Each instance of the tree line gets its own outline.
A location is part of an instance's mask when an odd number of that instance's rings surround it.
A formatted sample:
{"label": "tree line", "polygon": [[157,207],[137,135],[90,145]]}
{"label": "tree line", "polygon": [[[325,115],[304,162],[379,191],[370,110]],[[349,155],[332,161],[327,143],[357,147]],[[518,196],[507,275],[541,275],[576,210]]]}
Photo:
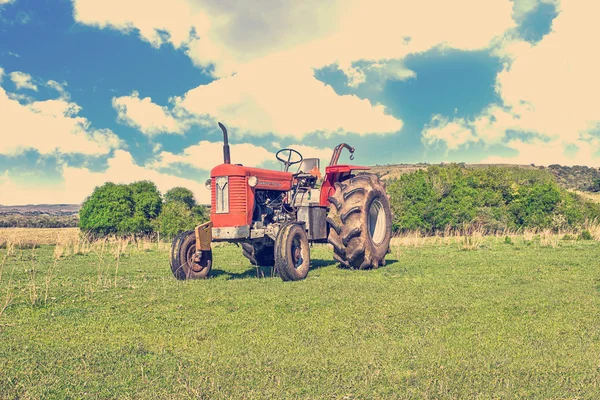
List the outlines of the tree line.
{"label": "tree line", "polygon": [[[557,230],[582,226],[587,221],[600,220],[600,205],[584,198],[560,186],[556,177],[556,172],[549,169],[531,169],[504,166],[500,167],[468,168],[460,164],[432,165],[388,181],[387,186],[393,214],[393,232],[418,231],[426,235],[444,231],[477,229],[490,233],[527,228],[552,229]],[[146,180],[127,184],[107,183],[97,188],[84,202],[80,211],[79,227],[85,232],[94,236],[113,235],[149,235],[157,233],[166,237],[171,237],[184,230],[192,229],[209,218],[208,208],[197,204],[191,191],[181,187],[174,188],[161,195],[154,183]]]}
{"label": "tree line", "polygon": [[91,237],[98,237],[107,235],[130,236],[146,236],[158,233],[167,237],[171,237],[184,230],[192,229],[201,222],[208,220],[208,212],[206,207],[197,204],[193,194],[189,189],[181,187],[173,188],[162,195],[153,182],[145,180],[126,184],[117,184],[109,182],[96,188],[90,196],[85,200],[79,213],[79,228]]}
{"label": "tree line", "polygon": [[4,214],[0,215],[0,228],[65,228],[78,227],[79,220],[77,215],[58,215],[60,216],[43,214],[35,215],[25,215],[17,213],[12,213],[8,214]]}

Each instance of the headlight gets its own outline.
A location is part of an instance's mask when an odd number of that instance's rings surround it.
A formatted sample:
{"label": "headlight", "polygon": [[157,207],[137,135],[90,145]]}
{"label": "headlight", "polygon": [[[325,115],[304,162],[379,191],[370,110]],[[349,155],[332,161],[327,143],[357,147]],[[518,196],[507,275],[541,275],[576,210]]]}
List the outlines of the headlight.
{"label": "headlight", "polygon": [[205,187],[209,190],[211,190],[211,184],[212,180],[210,178],[206,180],[205,183]]}
{"label": "headlight", "polygon": [[248,185],[251,187],[255,187],[258,183],[258,178],[255,176],[250,176],[248,179]]}

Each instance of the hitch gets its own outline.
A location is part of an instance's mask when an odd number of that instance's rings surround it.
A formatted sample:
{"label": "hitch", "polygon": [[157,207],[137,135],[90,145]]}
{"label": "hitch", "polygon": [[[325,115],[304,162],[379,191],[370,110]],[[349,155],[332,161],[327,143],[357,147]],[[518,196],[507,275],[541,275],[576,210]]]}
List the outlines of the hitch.
{"label": "hitch", "polygon": [[340,156],[343,149],[346,148],[350,153],[350,160],[354,160],[354,156],[355,148],[345,143],[341,143],[335,147],[332,157],[330,161],[329,166],[333,166],[337,165]]}
{"label": "hitch", "polygon": [[196,256],[203,251],[211,251],[212,233],[212,228],[213,224],[209,221],[207,223],[200,225],[195,228],[196,244]]}

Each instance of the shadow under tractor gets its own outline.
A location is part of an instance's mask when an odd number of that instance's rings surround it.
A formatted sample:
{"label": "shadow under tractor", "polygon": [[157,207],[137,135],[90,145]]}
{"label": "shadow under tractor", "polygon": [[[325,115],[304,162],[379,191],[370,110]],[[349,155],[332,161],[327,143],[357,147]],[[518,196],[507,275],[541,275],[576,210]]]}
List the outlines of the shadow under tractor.
{"label": "shadow under tractor", "polygon": [[[344,143],[335,147],[320,188],[316,187],[321,180],[320,163],[319,158],[305,158],[296,150],[288,148],[278,151],[276,157],[283,165],[283,172],[232,164],[226,127],[219,123],[224,139],[224,163],[213,168],[205,186],[211,190],[211,205],[210,222],[197,226],[194,230],[180,233],[173,241],[170,254],[171,269],[177,279],[201,279],[209,276],[213,263],[211,242],[234,242],[240,244],[243,254],[255,266],[274,267],[276,272],[285,281],[301,280],[307,276],[310,266],[310,243],[330,243],[333,248],[333,257],[342,267],[354,269],[370,269],[384,265],[391,237],[391,209],[384,183],[374,174],[368,173],[369,167],[337,164],[342,152],[346,148],[353,160],[354,148]],[[297,172],[290,172],[290,166],[298,165]]]}

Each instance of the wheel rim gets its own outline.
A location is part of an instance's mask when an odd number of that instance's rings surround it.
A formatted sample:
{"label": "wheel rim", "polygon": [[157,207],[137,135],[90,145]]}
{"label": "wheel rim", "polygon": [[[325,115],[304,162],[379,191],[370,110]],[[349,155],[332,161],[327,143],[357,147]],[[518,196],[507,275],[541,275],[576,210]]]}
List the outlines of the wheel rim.
{"label": "wheel rim", "polygon": [[383,205],[379,199],[375,199],[371,204],[369,208],[368,218],[368,222],[369,234],[373,242],[377,245],[382,243],[385,238],[386,234],[386,216],[385,211]]}
{"label": "wheel rim", "polygon": [[303,250],[302,245],[302,243],[299,237],[299,235],[295,235],[293,241],[292,240],[291,252],[293,264],[295,269],[297,269],[301,267],[304,261],[302,255]]}
{"label": "wheel rim", "polygon": [[189,246],[189,247],[186,254],[186,264],[188,268],[195,272],[199,272],[203,270],[204,268],[202,265],[193,261],[193,258],[196,252],[196,248],[195,245],[193,246]]}

